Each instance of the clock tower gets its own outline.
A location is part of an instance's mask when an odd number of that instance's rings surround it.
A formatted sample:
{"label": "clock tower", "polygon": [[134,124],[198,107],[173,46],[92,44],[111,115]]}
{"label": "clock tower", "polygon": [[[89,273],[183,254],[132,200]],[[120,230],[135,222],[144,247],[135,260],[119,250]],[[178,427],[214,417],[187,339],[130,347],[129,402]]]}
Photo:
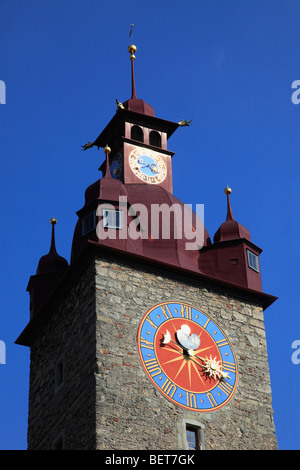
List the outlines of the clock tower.
{"label": "clock tower", "polygon": [[52,231],[50,252],[41,258],[36,272],[29,280],[30,320],[16,342],[31,349],[28,436],[28,449],[182,450],[187,449],[277,449],[273,418],[272,399],[263,313],[277,298],[262,291],[259,257],[262,251],[251,239],[249,231],[234,218],[231,203],[231,189],[226,187],[227,217],[211,239],[200,217],[173,195],[172,168],[174,153],[167,148],[168,140],[181,124],[156,117],[153,107],[137,97],[134,70],[136,46],[128,47],[131,63],[132,92],[130,100],[117,104],[116,113],[98,137],[84,146],[84,150],[94,147],[103,148],[105,156],[99,169],[103,175],[86,189],[83,206],[77,211],[78,219],[74,230],[70,264],[55,249],[55,219],[51,219]]}
{"label": "clock tower", "polygon": [[172,193],[172,173],[171,158],[175,154],[167,149],[167,140],[174,132],[178,128],[179,124],[155,117],[154,109],[148,103],[136,97],[136,91],[134,69],[136,46],[132,45],[127,49],[130,53],[132,82],[132,97],[123,103],[117,103],[117,113],[94,142],[97,147],[103,147],[107,144],[111,147],[110,162],[112,176],[119,178],[124,184],[144,183],[158,185]]}

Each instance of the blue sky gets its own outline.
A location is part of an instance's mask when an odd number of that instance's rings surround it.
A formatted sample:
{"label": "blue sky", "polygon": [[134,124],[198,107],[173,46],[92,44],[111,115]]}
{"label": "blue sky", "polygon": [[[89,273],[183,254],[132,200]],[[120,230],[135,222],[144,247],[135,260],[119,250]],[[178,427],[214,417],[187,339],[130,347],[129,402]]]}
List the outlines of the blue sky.
{"label": "blue sky", "polygon": [[158,117],[176,122],[182,119],[193,119],[191,127],[178,129],[169,141],[168,148],[174,151],[173,166],[174,194],[186,204],[205,204],[205,224],[211,238],[226,216],[226,199],[223,191],[227,184],[232,188],[231,202],[235,218],[249,229],[253,242],[264,250],[260,258],[264,292],[280,297],[265,313],[265,319],[276,431],[280,449],[300,449],[299,410],[300,366],[292,362],[292,343],[300,338],[299,294],[299,205],[300,106],[292,103],[292,82],[300,79],[300,2],[296,0],[192,0],[185,2],[174,0],[159,1],[99,0],[0,0],[0,79],[6,84],[6,104],[0,105],[1,209],[2,230],[0,234],[1,262],[0,282],[1,296],[0,339],[6,344],[6,364],[0,364],[0,449],[26,449],[28,399],[29,349],[13,343],[29,320],[29,298],[26,288],[30,275],[34,274],[40,257],[49,251],[52,217],[57,217],[56,235],[57,251],[69,261],[73,233],[77,217],[75,212],[83,206],[85,188],[100,176],[98,168],[105,155],[95,148],[83,153],[80,146],[96,138],[115,113],[115,100],[124,101],[130,97],[129,25],[134,22],[134,42],[137,46],[135,66],[137,95],[153,106]]}

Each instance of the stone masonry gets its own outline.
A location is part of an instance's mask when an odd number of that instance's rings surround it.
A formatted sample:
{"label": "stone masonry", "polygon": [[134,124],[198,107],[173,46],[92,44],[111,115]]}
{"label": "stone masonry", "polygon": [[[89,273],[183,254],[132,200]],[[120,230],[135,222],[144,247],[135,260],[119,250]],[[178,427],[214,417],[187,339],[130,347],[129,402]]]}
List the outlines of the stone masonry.
{"label": "stone masonry", "polygon": [[[96,301],[97,319],[96,334],[97,356],[96,391],[96,440],[98,449],[185,449],[185,423],[198,424],[204,431],[203,449],[277,449],[277,444],[275,435],[263,313],[261,307],[239,299],[227,293],[221,293],[198,283],[188,282],[169,275],[157,274],[142,267],[98,259],[96,263]],[[170,402],[153,386],[143,370],[137,351],[137,329],[142,318],[149,308],[161,302],[175,300],[189,303],[211,316],[221,327],[229,338],[235,350],[239,371],[239,382],[232,400],[221,409],[210,413],[188,411]]]}
{"label": "stone masonry", "polygon": [[[28,449],[52,449],[57,438],[63,436],[66,449],[84,449],[95,448],[95,382],[94,378],[95,360],[95,287],[94,270],[92,265],[78,280],[67,294],[58,307],[54,308],[50,305],[51,316],[45,325],[39,330],[31,347],[28,434]],[[64,379],[63,386],[56,391],[55,382],[55,365],[60,358],[64,358]]]}
{"label": "stone masonry", "polygon": [[[117,257],[107,255],[92,259],[88,267],[67,292],[64,299],[57,305],[53,304],[48,320],[38,332],[31,346],[31,367],[29,409],[28,449],[51,449],[59,436],[63,436],[65,449],[92,449],[137,450],[146,449],[167,450],[186,449],[185,424],[198,425],[201,429],[201,449],[277,449],[274,427],[271,392],[263,313],[261,307],[229,293],[175,273],[140,265],[135,261],[117,261]],[[165,398],[152,384],[145,373],[139,358],[137,347],[137,332],[140,321],[149,308],[161,302],[172,300],[190,303],[212,317],[225,332],[234,348],[238,364],[239,379],[236,391],[230,402],[219,410],[210,413],[192,412],[175,405]],[[55,365],[60,357],[64,360],[64,381],[59,389],[55,390]]]}

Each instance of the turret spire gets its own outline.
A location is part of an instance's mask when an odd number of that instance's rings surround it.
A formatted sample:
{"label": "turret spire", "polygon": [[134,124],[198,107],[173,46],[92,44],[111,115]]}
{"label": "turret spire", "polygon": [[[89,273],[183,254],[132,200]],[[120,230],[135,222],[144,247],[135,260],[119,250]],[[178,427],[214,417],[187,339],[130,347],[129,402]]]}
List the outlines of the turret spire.
{"label": "turret spire", "polygon": [[51,243],[49,253],[46,255],[42,256],[38,264],[36,274],[51,273],[63,272],[68,266],[68,262],[62,257],[57,253],[55,241],[55,230],[54,226],[56,225],[57,221],[53,216],[50,221],[52,226]]}
{"label": "turret spire", "polygon": [[227,186],[224,191],[224,192],[227,196],[227,216],[226,220],[235,220],[233,216],[231,205],[230,199],[230,195],[232,191],[231,188],[228,187],[228,184]]}
{"label": "turret spire", "polygon": [[54,217],[52,219],[51,217],[50,223],[52,226],[52,232],[51,239],[50,252],[48,253],[58,253],[56,252],[55,239],[55,231],[54,226],[56,225],[57,221]]}
{"label": "turret spire", "polygon": [[230,196],[232,190],[227,186],[224,191],[227,196],[227,214],[226,221],[221,225],[217,231],[214,236],[214,243],[219,242],[244,238],[250,241],[250,234],[248,230],[234,219],[231,207]]}
{"label": "turret spire", "polygon": [[135,99],[137,98],[136,93],[135,81],[134,66],[135,55],[133,54],[135,53],[137,49],[135,45],[131,44],[128,48],[128,52],[132,55],[130,55],[131,65],[131,72],[132,90],[131,99]]}
{"label": "turret spire", "polygon": [[[118,105],[118,109],[127,109],[127,110],[154,117],[155,115],[154,109],[147,103],[143,100],[137,98],[136,91],[135,74],[134,69],[135,53],[137,48],[132,42],[127,49],[130,54],[131,66],[131,98],[121,104],[121,106]],[[132,28],[130,37],[132,41]],[[133,26],[131,24],[131,29]]]}
{"label": "turret spire", "polygon": [[107,145],[106,145],[103,150],[106,155],[106,167],[105,178],[112,178],[110,171],[109,159],[109,155],[111,151],[111,148]]}

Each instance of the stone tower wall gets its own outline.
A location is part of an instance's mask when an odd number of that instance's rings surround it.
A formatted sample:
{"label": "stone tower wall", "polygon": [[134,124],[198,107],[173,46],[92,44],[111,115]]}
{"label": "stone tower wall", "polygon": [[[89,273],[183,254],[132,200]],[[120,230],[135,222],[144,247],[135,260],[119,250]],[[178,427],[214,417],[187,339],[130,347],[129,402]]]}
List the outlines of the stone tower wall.
{"label": "stone tower wall", "polygon": [[[67,449],[89,449],[95,447],[95,377],[94,373],[95,363],[95,290],[94,268],[92,264],[73,286],[58,307],[49,307],[49,320],[39,331],[31,348],[28,435],[28,449],[52,449],[61,436]],[[55,384],[55,373],[57,361],[63,359],[64,371],[64,378],[63,385],[57,390]]]}
{"label": "stone tower wall", "polygon": [[[107,257],[92,260],[88,268],[65,294],[64,300],[57,306],[48,306],[49,319],[39,330],[31,348],[28,444],[28,449],[51,449],[59,436],[63,436],[65,449],[148,449],[173,450],[186,448],[185,424],[201,426],[201,447],[207,449],[273,449],[277,447],[274,431],[272,403],[263,313],[262,308],[225,292],[210,288],[200,282],[189,281],[176,275],[143,267],[135,262],[123,262]],[[201,413],[186,410],[170,402],[153,386],[145,373],[139,358],[137,347],[137,332],[140,321],[149,308],[161,302],[172,300],[190,303],[210,316],[218,323],[228,337],[235,351],[239,372],[239,380],[234,396],[228,404],[215,412]],[[65,375],[63,386],[55,391],[55,365],[62,356],[64,360]]]}
{"label": "stone tower wall", "polygon": [[[97,448],[101,449],[186,449],[185,432],[186,423],[201,426],[202,448],[209,449],[276,449],[277,445],[274,430],[271,391],[263,313],[262,308],[228,294],[205,287],[202,283],[192,283],[162,274],[156,274],[135,264],[123,264],[109,260],[97,259],[96,264],[97,354],[96,407]],[[190,303],[212,317],[220,326],[228,337],[235,351],[239,372],[238,386],[231,401],[221,409],[210,413],[197,412],[186,410],[170,402],[154,387],[146,375],[139,358],[137,348],[137,329],[142,318],[149,308],[161,302],[172,300]]]}

